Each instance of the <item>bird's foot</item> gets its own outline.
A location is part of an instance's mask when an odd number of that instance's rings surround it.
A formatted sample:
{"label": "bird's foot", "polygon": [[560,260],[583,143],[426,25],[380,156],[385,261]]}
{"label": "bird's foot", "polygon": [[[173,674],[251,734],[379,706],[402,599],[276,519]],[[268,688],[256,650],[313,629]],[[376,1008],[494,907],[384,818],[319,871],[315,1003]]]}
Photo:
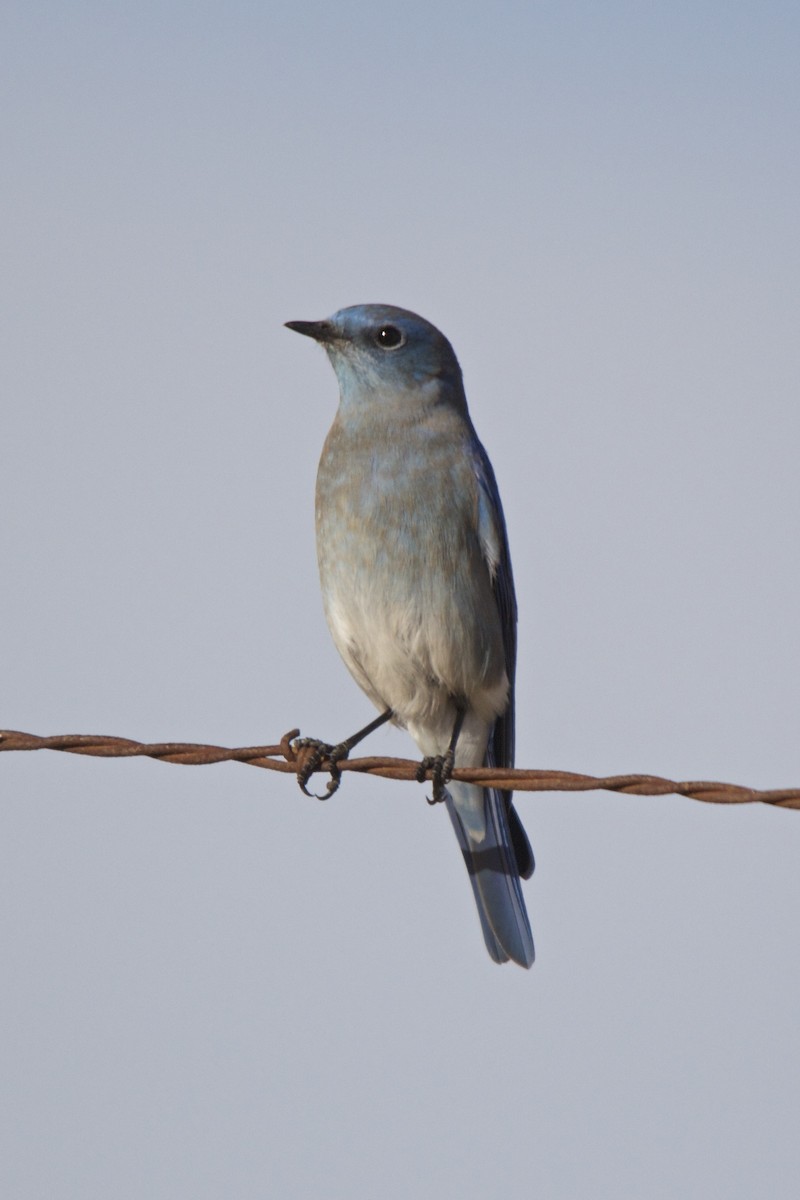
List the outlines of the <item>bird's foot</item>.
{"label": "bird's foot", "polygon": [[417,782],[425,782],[429,770],[433,789],[433,796],[428,798],[428,804],[433,805],[447,800],[447,792],[446,785],[450,781],[454,767],[454,751],[451,747],[444,755],[427,756],[421,760],[416,775]]}
{"label": "bird's foot", "polygon": [[[314,738],[297,738],[291,743],[297,759],[297,782],[305,795],[322,800],[327,800],[337,791],[341,778],[341,770],[338,764],[348,756],[351,747],[346,741],[333,746]],[[321,795],[309,792],[306,786],[310,778],[324,764],[330,776],[325,793]]]}

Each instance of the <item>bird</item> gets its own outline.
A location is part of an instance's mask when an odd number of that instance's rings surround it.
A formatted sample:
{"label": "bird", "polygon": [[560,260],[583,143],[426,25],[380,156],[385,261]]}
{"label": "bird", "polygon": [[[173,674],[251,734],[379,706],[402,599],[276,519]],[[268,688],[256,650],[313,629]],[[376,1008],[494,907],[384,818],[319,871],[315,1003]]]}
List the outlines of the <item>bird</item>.
{"label": "bird", "polygon": [[517,608],[505,521],[494,472],[469,416],[461,369],[450,342],[433,324],[409,310],[386,304],[361,304],[343,308],[322,321],[286,321],[287,328],[313,339],[324,348],[339,382],[339,407],[322,449],[316,484],[316,545],[323,605],[333,642],[353,678],[381,715],[337,746],[304,738],[316,750],[300,786],[324,759],[332,771],[328,794],[338,785],[338,764],[366,734],[388,721],[407,730],[423,755],[419,779],[429,770],[434,801],[444,800],[469,874],[486,947],[495,963],[512,961],[527,969],[534,961],[534,945],[520,882],[534,872],[532,849],[508,791],[451,780],[454,767],[513,766]]}

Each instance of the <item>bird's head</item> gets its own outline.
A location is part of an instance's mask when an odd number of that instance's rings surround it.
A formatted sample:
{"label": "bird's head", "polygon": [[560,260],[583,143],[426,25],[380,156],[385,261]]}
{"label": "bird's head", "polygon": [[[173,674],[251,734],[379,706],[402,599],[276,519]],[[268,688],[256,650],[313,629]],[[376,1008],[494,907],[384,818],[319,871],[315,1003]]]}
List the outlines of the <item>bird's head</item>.
{"label": "bird's head", "polygon": [[429,321],[407,310],[384,304],[365,304],[343,308],[325,321],[287,321],[287,327],[319,342],[327,352],[338,379],[343,403],[356,404],[385,400],[393,394],[406,397],[411,393],[435,403],[443,399],[462,404],[463,392],[460,367],[449,341]]}

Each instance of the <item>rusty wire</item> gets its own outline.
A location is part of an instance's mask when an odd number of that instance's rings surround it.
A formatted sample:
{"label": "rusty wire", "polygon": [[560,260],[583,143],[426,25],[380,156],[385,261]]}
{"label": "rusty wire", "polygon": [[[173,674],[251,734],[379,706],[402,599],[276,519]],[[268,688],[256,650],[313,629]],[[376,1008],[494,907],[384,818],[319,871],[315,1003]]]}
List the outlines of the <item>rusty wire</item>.
{"label": "rusty wire", "polygon": [[[490,768],[457,768],[451,777],[455,780],[535,792],[577,792],[604,790],[625,794],[650,796],[674,794],[701,801],[720,804],[762,803],[784,808],[800,809],[800,788],[759,790],[726,783],[699,781],[680,782],[656,776],[637,774],[597,777],[563,771]],[[196,765],[224,762],[239,762],[283,773],[297,774],[308,750],[297,750],[291,745],[300,732],[296,729],[286,733],[279,744],[234,748],[192,743],[144,743],[120,737],[96,735],[58,735],[46,737],[10,730],[0,731],[0,752],[46,749],[106,758],[148,757],[177,764]],[[365,757],[341,762],[337,765],[343,771],[408,781],[416,780],[419,764],[416,760],[381,757]],[[330,765],[323,760],[322,769]]]}

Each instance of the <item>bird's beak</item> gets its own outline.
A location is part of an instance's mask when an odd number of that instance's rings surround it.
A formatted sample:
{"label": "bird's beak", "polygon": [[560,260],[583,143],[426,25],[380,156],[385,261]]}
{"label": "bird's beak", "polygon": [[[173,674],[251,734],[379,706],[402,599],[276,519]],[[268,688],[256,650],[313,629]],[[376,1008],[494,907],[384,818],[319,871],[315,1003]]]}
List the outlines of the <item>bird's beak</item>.
{"label": "bird's beak", "polygon": [[335,330],[330,321],[323,320],[319,321],[289,321],[285,323],[286,327],[303,335],[310,337],[319,342],[323,343],[331,341],[335,336]]}

